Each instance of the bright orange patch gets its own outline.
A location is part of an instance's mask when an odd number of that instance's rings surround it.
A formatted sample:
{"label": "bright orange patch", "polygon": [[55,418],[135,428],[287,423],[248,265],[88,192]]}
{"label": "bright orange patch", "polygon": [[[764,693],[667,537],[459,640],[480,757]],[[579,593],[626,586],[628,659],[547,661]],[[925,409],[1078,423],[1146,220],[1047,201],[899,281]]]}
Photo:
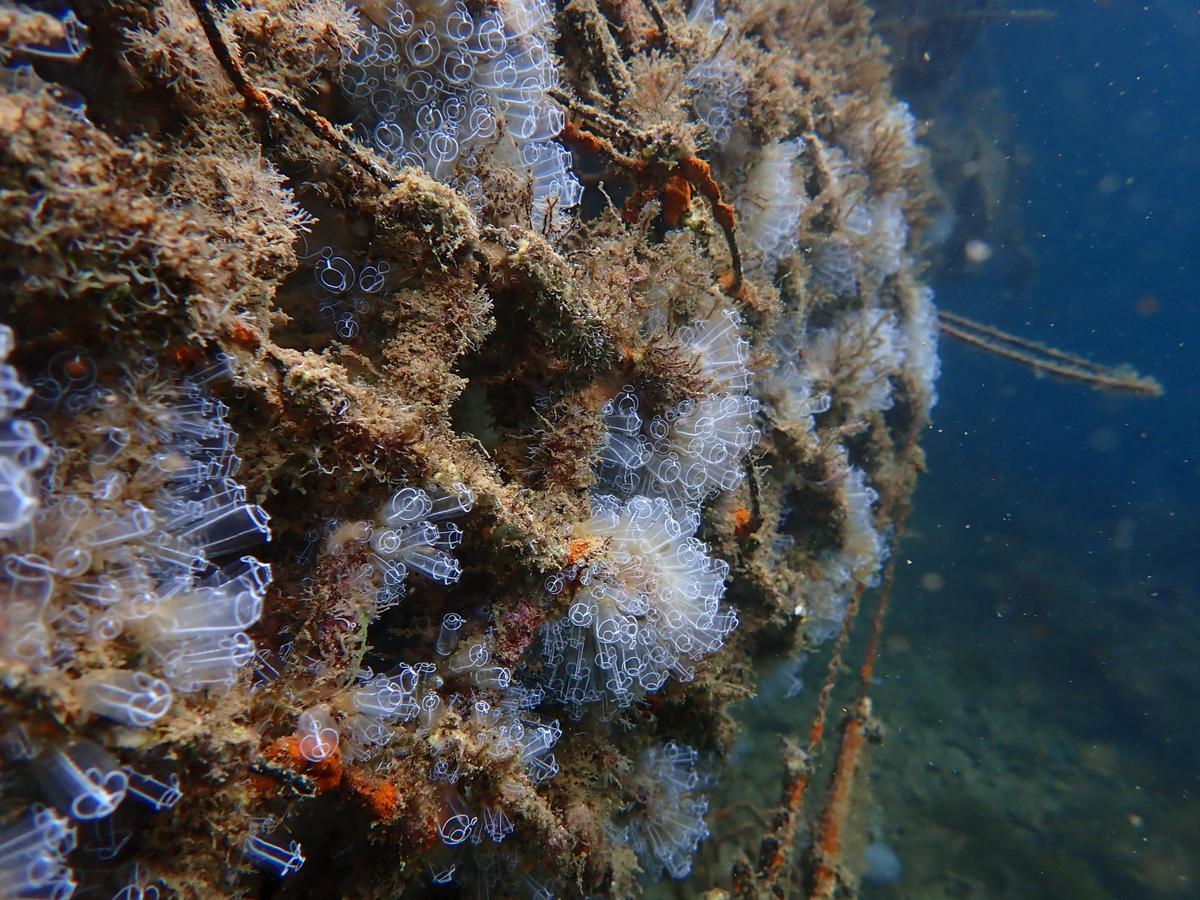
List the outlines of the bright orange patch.
{"label": "bright orange patch", "polygon": [[390,821],[396,817],[399,805],[398,792],[393,784],[385,780],[374,778],[357,769],[346,770],[346,783],[364,802],[375,819],[382,821]]}
{"label": "bright orange patch", "polygon": [[573,565],[588,556],[594,543],[588,539],[575,539],[570,542],[568,546],[568,565]]}
{"label": "bright orange patch", "polygon": [[64,372],[70,377],[74,379],[79,379],[83,377],[87,374],[88,368],[86,362],[77,355],[64,363]]}
{"label": "bright orange patch", "polygon": [[242,322],[237,322],[230,328],[230,339],[238,345],[246,349],[254,349],[259,345],[260,341],[257,332]]}
{"label": "bright orange patch", "polygon": [[689,156],[680,160],[675,170],[690,182],[706,197],[714,201],[719,201],[721,197],[720,188],[711,174],[711,170],[707,162],[693,156]]}
{"label": "bright orange patch", "polygon": [[714,215],[719,225],[733,232],[736,227],[735,213],[733,208],[730,204],[722,202],[716,202],[714,205]]}
{"label": "bright orange patch", "polygon": [[662,217],[667,226],[676,227],[690,206],[692,195],[692,186],[682,175],[672,174],[668,179],[662,194]]}
{"label": "bright orange patch", "polygon": [[743,506],[733,510],[732,516],[735,534],[739,540],[745,541],[750,536],[751,515],[750,510]]}
{"label": "bright orange patch", "polygon": [[316,763],[311,762],[304,757],[300,751],[300,739],[293,734],[273,742],[263,754],[267,759],[285,766],[312,779],[319,792],[323,793],[338,786],[342,780],[342,762],[339,749],[326,759]]}
{"label": "bright orange patch", "polygon": [[570,143],[588,152],[599,154],[604,153],[604,144],[597,136],[579,129],[574,122],[568,120],[559,136],[565,142]]}
{"label": "bright orange patch", "polygon": [[173,352],[172,357],[175,363],[179,368],[186,369],[190,369],[196,367],[203,361],[204,357],[203,351],[196,347],[187,345],[181,345]]}

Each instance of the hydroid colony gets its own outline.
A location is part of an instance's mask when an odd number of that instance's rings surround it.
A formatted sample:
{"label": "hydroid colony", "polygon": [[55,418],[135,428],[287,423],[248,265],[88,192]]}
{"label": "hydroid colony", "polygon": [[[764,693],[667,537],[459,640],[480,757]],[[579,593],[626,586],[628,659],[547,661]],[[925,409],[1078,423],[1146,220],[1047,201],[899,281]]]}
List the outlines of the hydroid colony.
{"label": "hydroid colony", "polygon": [[2,3],[0,367],[1,893],[64,897],[79,889],[122,896],[249,896],[273,883],[300,895],[390,896],[447,884],[505,895],[629,894],[656,877],[686,878],[709,830],[704,789],[736,736],[729,705],[753,691],[756,662],[817,645],[839,629],[851,596],[878,577],[889,527],[907,503],[938,370],[932,295],[915,280],[910,231],[921,220],[923,164],[911,115],[889,95],[883,52],[859,3],[654,4],[277,0],[215,4],[78,0],[44,12]]}

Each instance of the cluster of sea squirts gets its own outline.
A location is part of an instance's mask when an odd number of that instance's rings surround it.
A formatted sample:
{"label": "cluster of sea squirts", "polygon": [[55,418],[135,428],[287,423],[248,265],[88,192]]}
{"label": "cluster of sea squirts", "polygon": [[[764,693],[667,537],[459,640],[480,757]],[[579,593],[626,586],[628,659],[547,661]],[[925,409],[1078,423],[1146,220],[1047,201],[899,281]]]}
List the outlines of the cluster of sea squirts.
{"label": "cluster of sea squirts", "polygon": [[0,632],[0,895],[249,896],[273,886],[319,896],[390,896],[437,886],[527,896],[627,895],[659,877],[688,878],[710,829],[705,791],[737,735],[730,706],[752,692],[764,662],[809,651],[837,633],[855,596],[876,581],[922,460],[916,440],[936,399],[936,310],[914,271],[926,176],[913,116],[890,95],[884,53],[859,2],[654,3],[272,0],[231,4],[77,0],[50,11],[0,7]]}

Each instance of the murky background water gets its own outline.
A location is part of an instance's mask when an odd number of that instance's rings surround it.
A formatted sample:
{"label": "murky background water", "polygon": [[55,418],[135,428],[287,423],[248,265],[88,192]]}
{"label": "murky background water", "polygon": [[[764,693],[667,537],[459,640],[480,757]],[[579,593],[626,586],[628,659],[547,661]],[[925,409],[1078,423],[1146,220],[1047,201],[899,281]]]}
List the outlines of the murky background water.
{"label": "murky background water", "polygon": [[991,91],[1009,126],[997,151],[1020,172],[1014,192],[1000,197],[1017,221],[1035,272],[1014,279],[1014,247],[1000,245],[991,259],[933,280],[945,307],[1096,359],[1131,363],[1162,378],[1168,391],[1160,401],[1114,397],[1043,379],[947,341],[936,426],[925,442],[931,470],[919,489],[910,536],[901,546],[896,596],[875,699],[889,734],[872,758],[877,840],[894,850],[903,870],[894,885],[865,891],[878,897],[1195,897],[1200,890],[1199,723],[1192,710],[1200,679],[1200,461],[1198,260],[1200,179],[1200,14],[1190,5],[1063,2],[1053,20],[1011,21],[988,25],[959,67],[963,94]]}
{"label": "murky background water", "polygon": [[[887,732],[882,746],[871,749],[866,837],[872,844],[864,897],[1179,898],[1200,896],[1200,718],[1193,712],[1200,683],[1200,411],[1198,283],[1200,279],[1200,12],[1188,3],[1141,5],[1071,1],[1028,15],[996,15],[960,34],[949,27],[913,37],[900,51],[900,94],[928,119],[944,183],[959,188],[931,276],[942,307],[1099,361],[1131,363],[1166,383],[1162,400],[1118,397],[1047,379],[946,340],[935,426],[923,441],[930,461],[899,558],[893,605],[873,699]],[[789,669],[749,709],[742,796],[778,799],[778,767],[756,765],[757,753],[779,755],[778,734],[807,721],[824,660],[809,661],[802,695],[788,701]],[[728,797],[713,830],[736,840],[754,813]],[[912,23],[896,3],[885,22],[894,40]],[[953,50],[954,60],[920,58]]]}

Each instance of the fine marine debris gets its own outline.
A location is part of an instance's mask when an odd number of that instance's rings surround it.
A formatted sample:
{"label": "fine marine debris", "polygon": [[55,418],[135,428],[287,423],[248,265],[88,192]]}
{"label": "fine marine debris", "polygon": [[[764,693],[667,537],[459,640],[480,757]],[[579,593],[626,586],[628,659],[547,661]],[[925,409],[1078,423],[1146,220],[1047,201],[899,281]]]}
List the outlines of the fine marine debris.
{"label": "fine marine debris", "polygon": [[706,789],[737,734],[730,706],[754,692],[757,660],[809,650],[835,637],[880,572],[923,460],[917,442],[935,399],[938,317],[913,255],[929,185],[915,120],[890,94],[885,53],[860,2],[534,2],[78,0],[46,12],[0,3],[0,171],[3,259],[0,362],[0,893],[68,896],[77,888],[118,896],[391,896],[451,884],[504,896],[631,895],[652,879],[686,877],[708,832]]}

